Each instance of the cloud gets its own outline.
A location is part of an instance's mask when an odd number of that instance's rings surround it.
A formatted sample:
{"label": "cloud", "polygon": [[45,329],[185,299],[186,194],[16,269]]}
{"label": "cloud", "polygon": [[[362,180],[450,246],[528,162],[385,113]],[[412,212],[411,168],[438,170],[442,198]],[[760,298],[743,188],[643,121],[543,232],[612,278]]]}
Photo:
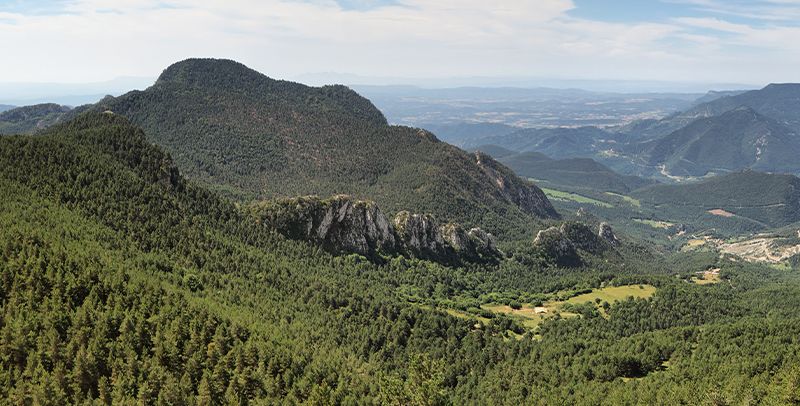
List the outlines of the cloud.
{"label": "cloud", "polygon": [[717,0],[663,0],[671,3],[686,4],[695,7],[696,10],[708,13],[725,16],[743,18],[749,20],[760,20],[768,22],[777,22],[788,24],[797,25],[800,18],[800,1],[796,0],[727,0],[723,1]]}
{"label": "cloud", "polygon": [[[797,32],[780,27],[765,31],[716,19],[689,17],[659,23],[643,22],[613,23],[571,17],[568,12],[576,6],[571,0],[397,0],[390,2],[356,0],[346,3],[330,0],[226,0],[71,0],[61,4],[62,12],[44,14],[15,11],[0,13],[0,52],[13,62],[0,65],[0,81],[95,81],[120,76],[154,76],[172,62],[195,55],[234,58],[275,77],[292,77],[311,72],[335,71],[375,76],[426,77],[483,76],[541,76],[582,78],[735,80],[752,79],[753,73],[745,64],[726,66],[733,58],[724,48],[728,39],[712,31],[737,35],[736,45],[772,47]],[[774,63],[772,76],[785,78],[791,73]],[[788,0],[774,0],[793,5]],[[709,72],[711,67],[722,71]]]}

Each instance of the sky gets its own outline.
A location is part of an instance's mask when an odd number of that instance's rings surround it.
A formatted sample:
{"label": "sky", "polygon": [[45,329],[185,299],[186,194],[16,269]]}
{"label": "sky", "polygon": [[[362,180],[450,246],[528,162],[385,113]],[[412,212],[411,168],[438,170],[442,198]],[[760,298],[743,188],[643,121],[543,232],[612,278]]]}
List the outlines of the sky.
{"label": "sky", "polygon": [[121,77],[156,77],[166,66],[188,57],[213,57],[234,59],[274,78],[302,78],[325,72],[375,78],[414,78],[525,77],[594,80],[642,80],[755,84],[800,81],[800,0],[260,0],[0,0],[0,82],[38,82],[69,83],[98,82]]}

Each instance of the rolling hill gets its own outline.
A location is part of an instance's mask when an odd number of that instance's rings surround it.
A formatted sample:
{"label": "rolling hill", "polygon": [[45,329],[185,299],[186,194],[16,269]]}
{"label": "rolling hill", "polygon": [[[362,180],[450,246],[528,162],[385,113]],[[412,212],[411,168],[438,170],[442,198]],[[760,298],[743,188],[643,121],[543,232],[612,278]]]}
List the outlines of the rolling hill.
{"label": "rolling hill", "polygon": [[558,215],[537,187],[503,169],[486,169],[497,164],[480,165],[475,157],[440,141],[432,133],[419,129],[388,125],[383,115],[366,99],[344,86],[307,87],[301,84],[271,79],[238,63],[226,60],[190,59],[168,67],[151,88],[105,99],[92,108],[98,111],[109,110],[126,117],[145,130],[149,140],[169,152],[182,172],[189,177],[229,195],[244,199],[263,199],[314,194],[324,196],[343,194],[376,201],[387,212],[392,214],[403,210],[431,213],[443,221],[455,221],[469,226],[478,225],[500,236],[511,229],[521,230],[535,218],[552,218]]}
{"label": "rolling hill", "polygon": [[663,165],[671,175],[682,176],[703,176],[710,172],[727,172],[741,170],[747,168],[769,172],[800,173],[800,163],[797,159],[800,154],[800,138],[794,130],[760,114],[748,107],[739,107],[719,115],[697,120],[683,128],[653,142],[646,153],[652,166]]}
{"label": "rolling hill", "polygon": [[667,185],[657,185],[635,191],[632,195],[644,204],[654,206],[664,217],[679,220],[704,218],[722,221],[748,223],[747,229],[754,230],[780,227],[800,221],[800,178],[790,175],[783,175],[746,171],[714,177],[698,183]]}
{"label": "rolling hill", "polygon": [[598,150],[605,149],[603,144],[608,140],[614,135],[596,127],[565,128],[533,128],[523,129],[504,135],[473,139],[464,144],[464,148],[473,149],[486,145],[494,145],[514,151],[523,152],[533,151],[542,153],[554,159],[593,156]]}
{"label": "rolling hill", "polygon": [[458,123],[425,124],[424,128],[436,134],[438,138],[446,142],[459,146],[472,140],[507,135],[520,129],[519,128],[500,123],[478,123],[456,122]]}
{"label": "rolling hill", "polygon": [[557,185],[590,189],[598,191],[608,191],[618,193],[627,193],[633,190],[656,183],[655,181],[637,177],[620,175],[601,163],[589,158],[578,158],[552,159],[541,153],[535,152],[525,152],[516,154],[496,146],[484,146],[477,148],[490,154],[499,152],[497,159],[520,176]]}
{"label": "rolling hill", "polygon": [[709,102],[701,103],[684,111],[673,114],[661,120],[650,121],[623,128],[621,132],[631,135],[640,140],[650,140],[665,136],[686,126],[699,119],[714,117],[741,107],[747,107],[761,115],[772,119],[796,131],[800,131],[800,84],[771,84],[761,89],[738,93],[731,93],[723,97],[708,98]]}
{"label": "rolling hill", "polygon": [[59,122],[66,117],[71,108],[67,106],[49,103],[13,108],[6,111],[0,112],[0,135],[5,134],[14,134],[31,133],[37,130],[43,129]]}

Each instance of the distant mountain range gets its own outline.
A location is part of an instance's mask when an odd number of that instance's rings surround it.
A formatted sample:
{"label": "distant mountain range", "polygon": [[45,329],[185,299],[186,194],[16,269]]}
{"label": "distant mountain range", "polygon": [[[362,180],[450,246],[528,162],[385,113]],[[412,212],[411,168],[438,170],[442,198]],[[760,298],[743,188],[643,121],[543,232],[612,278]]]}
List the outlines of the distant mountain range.
{"label": "distant mountain range", "polygon": [[748,169],[785,173],[800,173],[800,164],[796,158],[800,147],[800,84],[772,84],[762,89],[744,92],[714,92],[702,97],[692,107],[660,119],[641,120],[626,125],[603,129],[595,127],[522,129],[509,133],[469,140],[464,146],[470,148],[490,144],[521,152],[531,151],[540,152],[554,158],[576,157],[593,158],[624,174],[645,176],[670,181],[680,178],[693,178]]}

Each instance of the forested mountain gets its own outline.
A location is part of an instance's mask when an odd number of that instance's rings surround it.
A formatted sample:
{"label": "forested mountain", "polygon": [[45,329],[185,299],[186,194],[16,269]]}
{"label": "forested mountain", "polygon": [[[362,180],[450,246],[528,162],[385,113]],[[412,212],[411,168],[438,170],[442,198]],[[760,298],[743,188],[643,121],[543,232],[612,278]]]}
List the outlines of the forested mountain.
{"label": "forested mountain", "polygon": [[242,198],[263,198],[345,194],[375,201],[390,214],[405,210],[436,215],[441,221],[456,221],[471,227],[478,225],[493,233],[503,235],[513,229],[519,234],[533,222],[533,217],[550,218],[557,215],[539,188],[503,171],[503,184],[539,197],[537,206],[522,205],[470,155],[437,139],[432,133],[418,129],[387,125],[385,118],[369,101],[344,86],[309,87],[299,84],[271,79],[236,62],[224,60],[192,59],[168,67],[152,87],[101,101],[94,109],[98,111],[108,110],[124,116],[145,129],[150,141],[160,145],[173,156],[178,167],[189,177],[230,195]]}
{"label": "forested mountain", "polygon": [[771,84],[761,89],[719,97],[705,103],[701,103],[684,111],[671,115],[661,120],[653,121],[634,129],[627,129],[623,132],[633,134],[639,139],[652,139],[667,135],[690,124],[696,120],[722,115],[724,113],[743,107],[749,108],[761,115],[772,119],[795,130],[800,129],[800,84]]}
{"label": "forested mountain", "polygon": [[581,127],[577,128],[536,128],[522,129],[506,135],[475,139],[466,142],[464,148],[473,149],[485,145],[496,145],[514,151],[521,152],[536,151],[556,159],[578,157],[592,156],[598,151],[606,148],[605,143],[614,135],[596,127]]}
{"label": "forested mountain", "polygon": [[[564,270],[552,265],[531,240],[494,266],[452,268],[400,256],[378,265],[356,255],[334,257],[308,244],[286,240],[229,201],[183,178],[167,153],[147,142],[146,134],[118,114],[89,113],[33,136],[0,137],[0,312],[0,397],[14,404],[218,404],[285,403],[335,404],[364,403],[427,405],[476,403],[487,404],[686,404],[705,399],[721,402],[787,403],[797,400],[800,322],[796,319],[800,284],[793,273],[722,261],[715,257],[691,257],[674,264],[642,246],[616,243],[610,256],[583,256],[586,265]],[[603,286],[642,291],[652,284],[653,297],[562,304],[564,311],[530,326],[513,314],[492,310],[564,301]],[[721,266],[727,283],[703,286],[687,283],[689,276],[709,266]],[[559,229],[580,251],[594,251],[579,234],[597,232],[573,223]],[[479,154],[482,171],[503,172]]]}
{"label": "forested mountain", "polygon": [[694,101],[694,105],[698,105],[714,101],[723,97],[736,96],[746,92],[746,90],[715,91],[713,90],[707,93]]}
{"label": "forested mountain", "polygon": [[661,119],[650,119],[634,121],[624,125],[606,128],[590,127],[533,128],[519,130],[509,134],[468,140],[463,147],[470,149],[489,144],[519,152],[539,152],[553,158],[591,158],[623,174],[650,177],[669,182],[679,178],[701,177],[711,173],[738,171],[745,169],[798,174],[800,170],[795,158],[800,148],[800,84],[772,84],[762,89],[744,92],[712,92],[698,100],[699,104]]}
{"label": "forested mountain", "polygon": [[459,122],[457,123],[425,124],[425,128],[437,135],[437,137],[446,142],[459,146],[477,139],[489,138],[499,136],[504,136],[519,130],[519,128],[500,123],[469,123]]}
{"label": "forested mountain", "polygon": [[12,105],[8,105],[0,104],[0,112],[6,111],[12,109],[16,107]]}
{"label": "forested mountain", "polygon": [[742,221],[755,223],[756,228],[769,228],[780,227],[800,221],[800,178],[792,175],[780,175],[746,171],[711,178],[697,183],[671,185],[657,185],[636,191],[633,195],[644,203],[656,206],[661,212],[689,218],[698,213],[708,217],[715,217],[731,221]]}
{"label": "forested mountain", "polygon": [[13,134],[30,133],[50,126],[60,122],[71,109],[70,107],[49,103],[51,104],[42,104],[13,108],[0,113],[0,135],[7,134]]}
{"label": "forested mountain", "polygon": [[748,107],[739,107],[719,115],[697,120],[683,128],[653,142],[648,146],[646,153],[652,166],[662,165],[673,176],[703,176],[710,172],[729,172],[747,168],[765,171],[788,173],[800,173],[800,162],[796,159],[800,154],[800,138],[794,130],[760,114]]}
{"label": "forested mountain", "polygon": [[540,182],[545,181],[552,184],[572,187],[587,188],[600,191],[607,191],[619,193],[626,193],[636,189],[656,183],[655,181],[634,176],[626,176],[618,174],[606,166],[589,158],[552,159],[541,153],[535,152],[525,152],[516,154],[495,146],[482,146],[477,149],[492,154],[499,153],[498,160],[510,168],[518,175],[529,178],[533,178]]}

